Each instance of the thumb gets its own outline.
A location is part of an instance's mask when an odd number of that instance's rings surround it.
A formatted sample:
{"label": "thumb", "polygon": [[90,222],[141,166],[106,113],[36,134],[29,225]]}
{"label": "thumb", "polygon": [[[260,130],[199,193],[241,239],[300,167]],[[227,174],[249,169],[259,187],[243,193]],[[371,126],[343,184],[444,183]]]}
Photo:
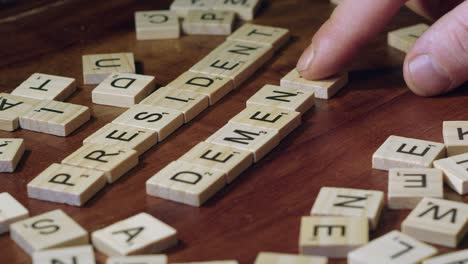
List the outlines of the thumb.
{"label": "thumb", "polygon": [[404,65],[404,72],[405,80],[412,91],[417,94],[423,96],[431,96],[449,92],[462,84],[468,80],[468,1],[465,1],[440,19],[418,39],[406,57]]}

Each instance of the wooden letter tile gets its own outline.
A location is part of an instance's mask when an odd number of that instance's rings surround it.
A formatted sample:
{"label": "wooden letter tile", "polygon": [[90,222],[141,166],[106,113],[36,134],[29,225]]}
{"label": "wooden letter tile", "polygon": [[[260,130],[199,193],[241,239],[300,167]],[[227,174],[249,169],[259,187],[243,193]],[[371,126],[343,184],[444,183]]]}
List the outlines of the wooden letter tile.
{"label": "wooden letter tile", "polygon": [[390,169],[389,172],[388,195],[388,207],[391,209],[412,209],[425,197],[443,198],[443,175],[441,170],[437,169],[431,169],[417,168],[415,169]]}
{"label": "wooden letter tile", "polygon": [[68,103],[47,100],[43,100],[20,117],[20,124],[21,128],[28,130],[64,137],[67,136],[77,129],[86,122],[89,121],[91,116],[89,107]]}
{"label": "wooden letter tile", "polygon": [[23,155],[25,150],[24,141],[23,139],[9,138],[0,138],[0,172],[13,172],[17,166],[20,160]]}
{"label": "wooden letter tile", "polygon": [[357,216],[367,217],[370,223],[370,229],[376,229],[384,203],[384,194],[380,191],[343,188],[322,187],[316,199],[311,211],[312,215],[346,216]]}
{"label": "wooden letter tile", "polygon": [[468,121],[443,121],[443,133],[444,143],[446,147],[447,152],[447,156],[452,156],[462,154],[468,152]]}
{"label": "wooden letter tile", "polygon": [[209,100],[208,96],[193,92],[185,90],[176,89],[172,89],[165,87],[160,89],[159,89],[143,100],[140,104],[147,105],[156,106],[179,111],[184,114],[184,122],[187,123],[189,122],[200,113],[209,106]]}
{"label": "wooden letter tile", "polygon": [[0,93],[0,130],[11,131],[16,130],[19,126],[19,117],[31,109],[36,103],[41,101],[37,100],[24,97],[11,95],[4,93]]}
{"label": "wooden letter tile", "polygon": [[176,12],[178,16],[183,17],[187,16],[189,11],[194,10],[210,10],[213,6],[218,0],[174,0],[170,6],[170,10]]}
{"label": "wooden letter tile", "polygon": [[130,149],[122,149],[118,147],[104,145],[88,144],[83,146],[67,157],[62,162],[62,164],[95,170],[104,173],[108,183],[113,183],[132,168],[138,164],[138,155],[137,151]]}
{"label": "wooden letter tile", "polygon": [[29,211],[20,203],[13,197],[8,193],[4,192],[0,194],[0,234],[8,232],[10,224],[14,223],[14,222],[22,220],[29,217]]}
{"label": "wooden letter tile", "polygon": [[200,206],[222,188],[226,185],[226,177],[223,172],[204,167],[199,166],[183,161],[176,161],[171,163],[149,179],[146,183],[146,191],[148,195],[155,196],[165,199],[194,206]]}
{"label": "wooden letter tile", "polygon": [[84,84],[98,84],[106,79],[110,75],[115,72],[124,73],[135,73],[135,65],[133,53],[114,53],[110,54],[104,54],[84,55],[82,58],[83,68]]}
{"label": "wooden letter tile", "polygon": [[178,128],[184,124],[184,118],[182,113],[176,110],[146,105],[135,105],[114,120],[113,119],[112,123],[151,130],[157,132],[159,142],[166,138]]}
{"label": "wooden letter tile", "polygon": [[208,11],[196,10],[191,10],[188,14],[184,21],[182,26],[184,33],[191,35],[228,35],[232,33],[232,29],[235,23],[236,15],[234,12],[226,11],[206,10]]}
{"label": "wooden letter tile", "polygon": [[180,76],[176,79],[167,85],[166,88],[171,89],[180,89],[187,90],[208,96],[210,101],[210,105],[213,105],[234,88],[232,80],[229,78],[225,78],[207,74],[190,72],[185,72]]}
{"label": "wooden letter tile", "polygon": [[264,252],[260,252],[255,260],[254,264],[327,264],[328,262],[327,257],[313,256],[309,256],[297,255],[277,253]]}
{"label": "wooden letter tile", "polygon": [[41,200],[77,206],[82,206],[93,196],[106,185],[106,179],[102,171],[93,170],[58,164],[52,164],[45,170],[27,184],[28,197]]}
{"label": "wooden letter tile", "polygon": [[365,264],[388,263],[419,263],[423,260],[436,254],[437,253],[437,249],[421,242],[411,237],[397,231],[392,231],[372,241],[368,244],[348,254],[348,264]]}
{"label": "wooden letter tile", "polygon": [[176,244],[177,242],[177,231],[168,225],[146,213],[140,213],[129,218],[122,220],[104,228],[93,232],[92,235],[92,242],[97,250],[109,256],[120,256],[144,254],[158,253]]}
{"label": "wooden letter tile", "polygon": [[166,264],[168,263],[167,256],[165,255],[141,255],[137,256],[126,256],[114,257],[110,257],[107,259],[106,264]]}
{"label": "wooden letter tile", "polygon": [[289,40],[290,36],[289,30],[284,28],[265,26],[253,24],[245,24],[228,37],[228,40],[235,41],[247,42],[252,43],[271,46],[275,51],[284,45]]}
{"label": "wooden letter tile", "polygon": [[369,226],[367,219],[363,217],[341,217],[319,216],[315,216],[313,217],[303,217],[301,221],[299,244],[299,250],[301,254],[308,255],[325,256],[333,258],[345,258],[349,252],[367,243],[369,239]]}
{"label": "wooden letter tile", "polygon": [[10,231],[11,237],[24,251],[30,255],[34,252],[57,248],[82,245],[88,244],[88,233],[70,217],[61,210],[53,210],[15,223],[10,226]]}
{"label": "wooden letter tile", "polygon": [[33,264],[44,264],[48,263],[53,264],[96,264],[95,260],[94,253],[92,246],[79,246],[75,247],[69,247],[61,249],[54,249],[36,252],[32,254]]}
{"label": "wooden letter tile", "polygon": [[180,26],[178,18],[176,13],[172,11],[160,10],[156,11],[143,11],[135,12],[135,16],[136,36],[137,40],[144,40],[167,39],[175,39],[180,37]]}
{"label": "wooden letter tile", "polygon": [[272,85],[266,85],[262,88],[247,101],[247,106],[255,108],[257,105],[274,107],[279,108],[290,111],[294,111],[299,112],[303,114],[311,108],[314,104],[314,94],[312,91],[304,90],[300,90],[293,88],[288,88]]}
{"label": "wooden letter tile", "polygon": [[301,77],[299,72],[295,69],[294,69],[280,80],[280,84],[282,87],[291,88],[295,88],[300,90],[304,90],[313,91],[316,98],[325,99],[329,99],[333,97],[337,92],[347,84],[348,80],[348,73],[343,73],[333,77],[326,79],[310,81],[305,79]]}
{"label": "wooden letter tile", "polygon": [[445,182],[454,190],[461,195],[468,194],[468,153],[454,156],[447,158],[434,161],[434,167],[435,167],[443,171],[444,175]]}
{"label": "wooden letter tile", "polygon": [[149,149],[157,143],[158,136],[156,131],[135,127],[124,125],[117,124],[113,123],[109,123],[88,137],[83,141],[83,144],[88,144],[109,145],[117,147],[117,148],[132,149],[136,150],[140,155]]}
{"label": "wooden letter tile", "polygon": [[39,73],[34,73],[25,81],[16,88],[11,94],[35,99],[44,100],[42,99],[62,101],[69,97],[76,89],[76,82],[74,78],[70,78],[58,76]]}
{"label": "wooden letter tile", "polygon": [[271,130],[277,131],[281,140],[285,137],[301,124],[301,116],[299,112],[285,110],[278,108],[267,106],[256,105],[248,107],[232,118],[229,123],[241,124],[248,125]]}
{"label": "wooden letter tile", "polygon": [[468,259],[468,249],[458,251],[442,255],[428,259],[424,261],[423,260],[423,264],[462,264],[467,263]]}
{"label": "wooden letter tile", "polygon": [[226,175],[227,183],[230,183],[245,170],[253,164],[253,155],[251,152],[206,142],[201,142],[180,158],[179,160],[220,171]]}
{"label": "wooden letter tile", "polygon": [[424,198],[408,216],[402,223],[402,232],[419,240],[448,247],[456,247],[466,234],[468,230],[468,205],[462,202],[457,202],[433,198]]}
{"label": "wooden letter tile", "polygon": [[228,123],[212,135],[205,141],[210,143],[217,144],[241,150],[245,150],[254,154],[254,162],[256,163],[275,147],[279,144],[280,138],[278,132],[274,130],[265,129],[257,127],[240,124]]}
{"label": "wooden letter tile", "polygon": [[259,8],[260,8],[262,0],[245,0],[241,1],[233,0],[219,0],[214,4],[213,9],[215,10],[232,11],[237,13],[241,19],[246,20],[253,20],[256,13]]}
{"label": "wooden letter tile", "polygon": [[401,51],[407,53],[420,36],[430,27],[425,24],[418,24],[416,25],[399,29],[388,33],[388,45]]}
{"label": "wooden letter tile", "polygon": [[390,136],[378,149],[373,155],[372,160],[372,166],[374,169],[387,170],[394,168],[429,168],[433,167],[433,161],[445,157],[445,146],[441,143],[422,140],[395,136]]}
{"label": "wooden letter tile", "polygon": [[209,261],[193,262],[175,263],[171,263],[174,264],[240,264],[237,261],[233,260],[219,260],[217,261]]}

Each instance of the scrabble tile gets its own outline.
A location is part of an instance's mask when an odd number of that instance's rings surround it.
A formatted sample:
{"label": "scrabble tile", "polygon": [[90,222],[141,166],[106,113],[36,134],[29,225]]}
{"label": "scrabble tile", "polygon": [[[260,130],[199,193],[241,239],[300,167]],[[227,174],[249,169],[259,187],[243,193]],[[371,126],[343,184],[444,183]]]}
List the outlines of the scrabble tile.
{"label": "scrabble tile", "polygon": [[424,261],[423,260],[423,264],[462,264],[467,262],[468,260],[468,249],[458,251],[442,255],[428,259]]}
{"label": "scrabble tile", "polygon": [[236,12],[241,19],[246,20],[253,20],[256,13],[260,7],[261,5],[262,0],[245,0],[241,1],[233,0],[219,0],[214,4],[213,9],[216,10],[231,11]]}
{"label": "scrabble tile", "polygon": [[260,25],[254,24],[244,24],[226,39],[233,41],[239,41],[271,46],[275,51],[279,49],[289,41],[290,37],[290,33],[288,29],[283,28]]}
{"label": "scrabble tile", "polygon": [[290,254],[274,253],[266,252],[260,252],[257,256],[256,260],[255,260],[254,264],[327,264],[328,262],[327,257],[313,256],[296,255]]}
{"label": "scrabble tile", "polygon": [[174,0],[170,6],[170,10],[176,12],[179,17],[183,17],[187,16],[189,11],[194,10],[210,10],[212,7],[218,0]]}
{"label": "scrabble tile", "polygon": [[106,185],[106,179],[102,171],[93,170],[58,164],[54,163],[27,184],[28,197],[41,200],[77,206],[82,206],[93,196]]}
{"label": "scrabble tile", "polygon": [[226,185],[226,177],[223,172],[181,161],[176,161],[171,163],[153,176],[146,182],[146,191],[148,195],[155,196],[165,199],[193,206],[200,206],[222,188]]}
{"label": "scrabble tile", "polygon": [[233,12],[228,11],[206,10],[191,10],[186,17],[183,22],[182,27],[185,34],[194,35],[227,35],[231,34],[235,21],[237,15]]}
{"label": "scrabble tile", "polygon": [[102,54],[84,55],[82,58],[83,68],[84,84],[98,84],[106,79],[110,75],[115,72],[124,73],[135,73],[135,63],[133,53],[113,53],[109,54]]}
{"label": "scrabble tile", "polygon": [[280,138],[277,131],[263,128],[233,123],[228,123],[204,141],[211,143],[217,144],[241,150],[249,151],[253,154],[255,163],[261,159],[279,144]]}
{"label": "scrabble tile", "polygon": [[62,101],[69,97],[76,89],[76,82],[74,78],[70,78],[66,77],[51,75],[39,73],[34,73],[25,81],[21,84],[14,90],[10,93],[13,95],[26,97],[41,100],[45,99],[49,100],[53,100]]}
{"label": "scrabble tile", "polygon": [[97,250],[109,256],[120,256],[144,254],[158,253],[176,244],[177,242],[177,232],[175,229],[150,215],[146,213],[141,213],[115,223],[102,229],[92,232],[92,242]]}
{"label": "scrabble tile", "polygon": [[35,104],[39,102],[38,100],[28,98],[19,96],[12,95],[4,93],[0,93],[0,130],[11,131],[15,131],[19,126],[19,117],[23,114],[30,110]]}
{"label": "scrabble tile", "polygon": [[301,254],[308,255],[325,256],[333,258],[345,258],[349,252],[367,243],[369,239],[369,226],[367,219],[363,217],[341,217],[319,216],[315,216],[313,217],[302,217],[301,222],[299,242],[299,250]]}
{"label": "scrabble tile", "polygon": [[463,154],[468,152],[468,121],[443,121],[443,133],[444,143],[446,147],[447,156],[453,156]]}
{"label": "scrabble tile", "polygon": [[176,110],[154,106],[144,105],[135,105],[115,119],[112,123],[151,130],[157,132],[159,142],[166,138],[178,128],[184,124],[184,118],[182,113]]}
{"label": "scrabble tile", "polygon": [[195,262],[173,263],[174,264],[238,264],[238,262],[234,260],[223,260],[219,261],[207,261]]}
{"label": "scrabble tile", "polygon": [[180,37],[180,26],[178,18],[176,13],[172,11],[162,10],[155,10],[153,11],[143,11],[135,12],[135,20],[136,36],[137,40],[145,40],[168,39],[175,39]]}
{"label": "scrabble tile", "polygon": [[109,257],[106,262],[106,264],[166,264],[168,263],[167,256],[165,255],[141,255],[137,256],[133,256],[115,257]]}
{"label": "scrabble tile", "polygon": [[0,138],[0,172],[13,172],[16,168],[20,160],[23,155],[25,150],[24,141],[23,139],[9,138]]}
{"label": "scrabble tile", "polygon": [[441,143],[422,140],[402,137],[392,135],[381,145],[373,155],[372,160],[372,168],[382,170],[388,170],[392,168],[429,168],[433,167],[433,161],[445,157],[445,146]]}
{"label": "scrabble tile", "polygon": [[0,234],[8,232],[10,224],[11,224],[17,221],[22,220],[29,217],[29,211],[20,203],[12,196],[6,192],[2,192],[0,195]]}
{"label": "scrabble tile", "polygon": [[384,194],[380,191],[345,188],[322,187],[317,197],[311,210],[311,215],[342,216],[368,217],[371,229],[376,229],[383,208],[384,200]]}
{"label": "scrabble tile", "polygon": [[314,94],[312,91],[300,90],[293,88],[286,88],[278,86],[272,85],[266,85],[263,87],[247,101],[247,107],[256,107],[257,105],[274,107],[290,111],[294,111],[299,112],[303,114],[311,108],[314,104]]}
{"label": "scrabble tile", "polygon": [[181,157],[179,160],[220,171],[225,174],[227,183],[231,183],[238,176],[249,167],[253,164],[253,155],[251,152],[206,142],[201,142]]}
{"label": "scrabble tile", "polygon": [[412,263],[419,263],[423,260],[436,254],[437,253],[437,249],[421,242],[411,237],[397,231],[392,231],[372,241],[366,245],[353,251],[348,254],[348,264],[364,264],[387,263],[403,264]]}
{"label": "scrabble tile", "polygon": [[347,84],[348,80],[348,73],[342,73],[327,79],[317,80],[312,81],[302,78],[297,70],[294,69],[281,79],[280,84],[282,87],[289,88],[294,88],[306,91],[306,90],[314,92],[316,98],[324,99],[328,99],[332,98],[335,94]]}
{"label": "scrabble tile", "polygon": [[192,72],[201,73],[214,75],[220,77],[233,79],[234,87],[237,87],[252,75],[258,69],[271,58],[273,53],[271,47],[257,44],[235,41],[226,41],[197,63],[189,70]]}
{"label": "scrabble tile", "polygon": [[90,120],[91,116],[90,109],[86,106],[48,100],[43,100],[21,116],[19,119],[21,128],[28,130],[64,137],[69,135],[85,123]]}
{"label": "scrabble tile", "polygon": [[434,167],[439,169],[443,171],[444,175],[444,179],[447,184],[448,185],[459,194],[463,195],[468,193],[468,153],[454,156],[447,158],[434,161]]}
{"label": "scrabble tile", "polygon": [[255,106],[248,107],[232,118],[229,122],[231,123],[248,125],[271,130],[277,131],[281,139],[285,137],[301,124],[301,120],[300,113],[295,111],[290,111],[274,107],[266,106],[255,105]]}
{"label": "scrabble tile", "polygon": [[131,149],[124,149],[109,145],[88,144],[83,146],[62,160],[62,164],[103,172],[108,183],[113,183],[123,175],[138,164],[138,152]]}
{"label": "scrabble tile", "polygon": [[34,252],[57,248],[84,245],[88,244],[88,233],[70,217],[61,210],[54,210],[42,214],[13,223],[10,227],[10,233],[11,237],[24,251],[30,255]]}
{"label": "scrabble tile", "polygon": [[415,169],[390,169],[389,172],[388,197],[388,207],[391,209],[412,209],[425,197],[443,198],[443,176],[442,171],[438,169],[417,168]]}
{"label": "scrabble tile", "polygon": [[78,246],[76,247],[69,247],[58,249],[45,250],[45,251],[34,252],[32,256],[33,264],[43,264],[47,263],[54,264],[96,264],[95,260],[94,253],[92,246]]}
{"label": "scrabble tile", "polygon": [[167,85],[166,87],[170,89],[180,89],[187,90],[208,96],[210,101],[210,105],[214,104],[232,90],[234,89],[233,83],[230,78],[225,78],[207,74],[190,72],[185,72],[180,76],[176,79]]}
{"label": "scrabble tile", "polygon": [[97,144],[102,145],[113,146],[118,148],[129,149],[133,149],[137,151],[140,156],[142,154],[149,149],[157,143],[158,136],[156,131],[135,127],[117,124],[113,123],[109,123],[86,138],[83,142],[84,145],[91,144]]}
{"label": "scrabble tile", "polygon": [[156,106],[164,108],[176,110],[181,112],[184,116],[184,122],[187,123],[189,122],[205,109],[209,106],[209,100],[208,96],[193,92],[185,90],[176,89],[172,89],[166,87],[159,89],[143,100],[140,104]]}
{"label": "scrabble tile", "polygon": [[416,41],[429,27],[428,25],[424,24],[418,24],[413,26],[402,28],[388,33],[388,45],[401,51],[407,53],[411,48]]}
{"label": "scrabble tile", "polygon": [[462,202],[457,202],[446,200],[426,197],[416,206],[402,223],[402,232],[419,240],[443,246],[455,248],[467,233],[468,229],[468,205]]}

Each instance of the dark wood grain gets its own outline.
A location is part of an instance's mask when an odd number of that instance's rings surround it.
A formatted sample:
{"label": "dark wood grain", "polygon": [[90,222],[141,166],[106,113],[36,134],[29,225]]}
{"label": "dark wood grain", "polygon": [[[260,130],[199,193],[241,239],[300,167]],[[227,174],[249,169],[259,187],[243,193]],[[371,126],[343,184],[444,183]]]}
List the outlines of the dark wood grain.
{"label": "dark wood grain", "polygon": [[[60,161],[79,147],[83,139],[120,114],[124,109],[91,104],[90,93],[94,86],[82,84],[81,56],[85,54],[130,51],[134,53],[141,73],[156,76],[159,85],[165,85],[189,68],[223,41],[225,37],[203,36],[184,36],[177,40],[135,41],[133,14],[134,10],[167,9],[170,1],[136,1],[124,0],[102,1],[67,0],[58,5],[52,3],[61,1],[29,1],[31,6],[6,6],[0,12],[0,90],[8,93],[34,72],[39,72],[73,77],[79,79],[79,90],[70,98],[70,102],[90,106],[95,114],[93,119],[69,137],[63,138],[22,130],[9,133],[0,131],[0,137],[12,137],[25,138],[28,151],[14,174],[0,174],[0,191],[10,192],[30,209],[32,216],[57,208],[62,209],[90,232],[142,211],[148,212],[179,230],[181,243],[167,252],[171,262],[224,259],[236,259],[241,263],[252,263],[259,251],[298,252],[299,218],[308,214],[321,186],[337,186],[387,191],[387,172],[371,170],[371,156],[380,144],[391,134],[442,142],[442,120],[468,120],[468,91],[466,86],[454,93],[442,97],[422,98],[413,95],[405,86],[401,72],[401,66],[404,54],[386,46],[386,35],[382,34],[353,62],[349,85],[330,101],[318,100],[315,109],[304,115],[302,126],[291,134],[270,154],[200,208],[195,208],[148,196],[145,192],[145,181],[159,170],[224,125],[228,120],[245,107],[246,100],[265,84],[278,84],[281,77],[291,70],[313,34],[331,13],[334,7],[326,1],[297,0],[271,1],[261,10],[255,23],[290,28],[294,39],[243,85],[142,156],[140,164],[123,178],[103,190],[84,207],[78,208],[40,201],[27,198],[26,184],[40,172],[52,163]],[[30,258],[6,235],[0,235],[0,263],[30,263]],[[377,230],[371,233],[372,239],[399,227],[409,210],[394,211],[385,209]],[[387,30],[414,24],[423,21],[403,8]],[[459,196],[447,188],[448,197],[468,202],[468,198]],[[27,12],[27,10],[49,4],[38,12]],[[98,253],[99,263],[104,263],[105,257]],[[467,248],[468,242],[466,238],[460,247]],[[329,263],[345,263],[344,259]],[[448,248],[440,248],[444,253]]]}

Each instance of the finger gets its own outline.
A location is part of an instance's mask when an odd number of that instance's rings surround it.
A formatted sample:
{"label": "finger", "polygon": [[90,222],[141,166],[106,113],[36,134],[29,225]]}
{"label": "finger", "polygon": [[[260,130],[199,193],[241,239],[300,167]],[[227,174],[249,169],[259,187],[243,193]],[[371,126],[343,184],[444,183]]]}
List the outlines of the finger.
{"label": "finger", "polygon": [[405,5],[418,14],[432,21],[433,21],[439,18],[450,11],[465,0],[412,0],[408,2]]}
{"label": "finger", "polygon": [[411,90],[419,95],[426,96],[431,96],[447,92],[459,86],[468,79],[468,1],[465,1],[439,20],[418,39],[406,57],[404,65],[404,76],[407,83]]}
{"label": "finger", "polygon": [[307,79],[319,79],[324,78],[339,72],[345,67],[361,47],[368,42],[380,32],[405,2],[407,0],[360,0],[358,5],[355,0],[344,0],[335,10],[329,19],[319,30],[312,39],[312,43],[303,53],[296,67],[303,77]]}

